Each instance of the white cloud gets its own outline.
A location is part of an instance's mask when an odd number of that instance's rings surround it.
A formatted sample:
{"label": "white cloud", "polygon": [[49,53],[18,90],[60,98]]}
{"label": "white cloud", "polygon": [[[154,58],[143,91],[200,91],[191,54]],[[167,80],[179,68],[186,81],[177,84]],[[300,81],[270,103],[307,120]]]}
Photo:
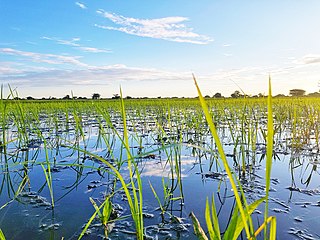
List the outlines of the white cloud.
{"label": "white cloud", "polygon": [[25,67],[15,71],[15,68],[4,67],[0,69],[0,81],[5,82],[10,81],[23,86],[44,87],[60,85],[59,86],[83,85],[107,85],[113,83],[125,81],[163,81],[184,80],[191,79],[191,73],[172,72],[149,68],[144,68],[130,67],[120,64],[114,64],[116,65],[98,66],[90,66],[84,69],[63,69],[33,68]]}
{"label": "white cloud", "polygon": [[83,67],[87,67],[90,65],[85,64],[78,60],[78,59],[82,57],[76,56],[66,56],[64,55],[46,54],[32,52],[22,51],[10,48],[0,48],[0,54],[7,55],[11,55],[24,57],[29,59],[34,62],[45,63],[57,65],[62,64],[69,64],[78,66]]}
{"label": "white cloud", "polygon": [[[20,86],[24,89],[38,87],[42,87],[48,90],[50,94],[58,94],[60,93],[51,93],[48,89],[56,87],[63,89],[68,87],[82,89],[105,89],[114,88],[122,84],[133,88],[131,95],[141,96],[145,94],[152,96],[158,95],[167,96],[179,95],[190,96],[194,89],[191,72],[175,71],[169,71],[153,68],[131,67],[122,64],[118,64],[103,66],[93,66],[81,62],[78,56],[70,56],[38,53],[22,51],[10,48],[0,48],[0,55],[12,55],[17,57],[19,61],[13,62],[0,62],[0,83],[9,83],[13,86]],[[217,69],[211,72],[204,73],[194,72],[202,89],[204,89],[205,94],[212,95],[216,92],[222,92],[223,95],[230,96],[230,93],[238,89],[238,85],[248,94],[254,94],[267,91],[262,89],[266,89],[268,76],[270,73],[274,83],[273,86],[274,93],[287,93],[288,89],[304,87],[307,92],[315,91],[320,75],[317,64],[292,64],[293,63],[282,66],[252,66],[240,68],[228,69]],[[307,63],[312,63],[316,62],[316,55],[311,55],[314,57],[302,58]],[[31,64],[31,62],[38,62],[51,64],[39,67],[38,64]],[[20,61],[25,58],[28,61]]]}
{"label": "white cloud", "polygon": [[76,2],[74,3],[82,9],[87,9],[87,8],[84,4],[79,2]]}
{"label": "white cloud", "polygon": [[320,63],[320,55],[314,54],[310,54],[303,56],[301,59],[293,61],[295,62],[293,63],[300,64],[309,64]]}
{"label": "white cloud", "polygon": [[57,43],[58,44],[71,46],[75,48],[85,52],[98,53],[110,53],[111,51],[109,50],[96,48],[94,47],[90,47],[84,46],[78,43],[80,40],[80,38],[73,38],[70,40],[65,40],[53,37],[49,37],[43,36],[41,39],[53,41]]}
{"label": "white cloud", "polygon": [[111,52],[110,50],[98,49],[99,48],[89,47],[79,47],[79,49],[85,52],[98,53],[107,53]]}
{"label": "white cloud", "polygon": [[98,10],[97,13],[110,20],[114,23],[120,27],[107,26],[95,24],[96,27],[109,30],[114,30],[137,36],[154,38],[177,42],[183,42],[197,44],[207,44],[214,40],[207,36],[198,34],[194,32],[192,28],[187,27],[184,22],[190,19],[183,17],[170,17],[154,19],[141,19],[126,17],[119,15],[107,12],[103,10]]}

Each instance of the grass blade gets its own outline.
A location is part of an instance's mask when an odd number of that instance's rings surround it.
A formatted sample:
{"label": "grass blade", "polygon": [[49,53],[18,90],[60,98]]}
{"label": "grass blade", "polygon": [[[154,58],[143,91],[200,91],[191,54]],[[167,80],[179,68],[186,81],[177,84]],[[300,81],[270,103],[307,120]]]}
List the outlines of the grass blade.
{"label": "grass blade", "polygon": [[219,223],[217,215],[216,210],[214,199],[214,196],[212,196],[211,210],[212,214],[212,221],[211,219],[209,201],[207,197],[206,204],[205,217],[209,234],[211,240],[219,240],[221,239],[220,232]]}
{"label": "grass blade", "polygon": [[248,238],[251,236],[247,222],[246,216],[236,185],[234,180],[233,175],[227,161],[222,144],[220,140],[214,124],[212,120],[212,116],[209,112],[208,107],[202,95],[199,87],[196,80],[195,76],[193,74],[193,78],[198,92],[199,98],[205,117],[210,129],[212,135],[215,141],[219,153],[230,182],[232,188],[234,192],[235,198],[244,224],[244,228],[247,236]]}
{"label": "grass blade", "polygon": [[6,239],[4,235],[4,234],[0,228],[0,240],[6,240]]}
{"label": "grass blade", "polygon": [[[270,185],[271,172],[272,164],[273,144],[273,137],[274,133],[273,124],[272,100],[271,83],[271,78],[269,75],[269,84],[268,105],[268,117],[267,130],[268,128],[267,137],[267,147],[266,168],[266,175],[265,179],[266,183],[266,200],[264,217],[265,221],[266,222],[268,218],[268,210],[269,206],[268,202]],[[268,238],[267,235],[267,229],[266,227],[264,232],[265,234],[264,238],[265,240]]]}
{"label": "grass blade", "polygon": [[207,236],[206,236],[204,231],[201,226],[198,220],[194,214],[195,213],[191,212],[190,215],[191,218],[193,223],[194,231],[199,240],[208,240]]}

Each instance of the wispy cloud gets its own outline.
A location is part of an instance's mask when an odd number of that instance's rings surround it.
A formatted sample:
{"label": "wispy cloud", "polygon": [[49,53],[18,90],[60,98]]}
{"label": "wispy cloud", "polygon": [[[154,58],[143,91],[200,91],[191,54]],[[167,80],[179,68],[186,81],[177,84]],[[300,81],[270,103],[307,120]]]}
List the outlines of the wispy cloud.
{"label": "wispy cloud", "polygon": [[112,13],[107,12],[103,10],[98,10],[97,13],[101,15],[105,18],[111,20],[115,24],[119,26],[117,27],[108,26],[97,24],[94,26],[104,29],[110,30],[114,30],[137,36],[154,38],[177,42],[183,42],[197,44],[207,44],[214,40],[207,36],[198,34],[194,32],[192,28],[186,26],[185,22],[189,20],[188,18],[176,16],[177,17],[169,17],[154,19],[141,19],[126,17]]}
{"label": "wispy cloud", "polygon": [[74,3],[82,9],[87,9],[87,8],[84,4],[79,2],[76,2]]}
{"label": "wispy cloud", "polygon": [[294,63],[299,64],[309,64],[320,63],[320,55],[316,54],[309,54],[302,57],[303,58],[294,61]]}
{"label": "wispy cloud", "polygon": [[68,69],[46,68],[39,68],[19,67],[19,69],[15,67],[7,65],[0,69],[0,81],[5,82],[11,81],[22,86],[26,86],[37,87],[41,86],[45,87],[52,86],[58,86],[84,85],[104,85],[113,84],[125,81],[151,81],[155,82],[160,81],[186,80],[191,78],[191,73],[173,72],[156,69],[131,67],[121,64],[114,64],[116,65],[98,66],[90,66],[86,68],[78,69]]}
{"label": "wispy cloud", "polygon": [[111,51],[111,50],[95,48],[96,47],[90,47],[84,46],[79,43],[80,42],[80,38],[73,38],[70,40],[65,40],[54,37],[52,37],[42,36],[41,39],[53,41],[57,43],[57,44],[66,45],[70,46],[85,52],[98,53],[110,53]]}
{"label": "wispy cloud", "polygon": [[53,37],[50,37],[45,36],[41,37],[41,39],[50,40],[50,41],[54,41],[59,44],[64,45],[72,46],[74,47],[78,47],[81,45],[76,42],[80,41],[80,38],[73,38],[70,40],[64,40]]}
{"label": "wispy cloud", "polygon": [[18,50],[10,48],[0,48],[0,54],[7,55],[11,55],[24,57],[29,59],[34,62],[46,63],[51,64],[57,65],[62,64],[69,64],[78,66],[83,67],[88,67],[88,65],[78,60],[78,59],[82,57],[76,56],[70,56],[51,54],[47,54],[31,52],[23,51]]}
{"label": "wispy cloud", "polygon": [[112,51],[108,50],[100,49],[92,47],[85,47],[81,46],[77,48],[85,52],[98,53],[109,53]]}

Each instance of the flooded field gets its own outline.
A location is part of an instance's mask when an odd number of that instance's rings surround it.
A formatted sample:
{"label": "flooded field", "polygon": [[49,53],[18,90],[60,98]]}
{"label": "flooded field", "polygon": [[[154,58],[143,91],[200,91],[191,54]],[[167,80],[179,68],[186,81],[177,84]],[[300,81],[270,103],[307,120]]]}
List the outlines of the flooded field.
{"label": "flooded field", "polygon": [[[205,212],[207,197],[210,205],[213,195],[221,234],[226,234],[232,220],[232,215],[238,208],[233,190],[216,143],[211,133],[198,99],[124,100],[124,106],[120,100],[82,101],[32,101],[2,100],[0,106],[1,140],[0,155],[0,228],[7,239],[106,239],[136,239],[141,233],[147,239],[197,239],[190,215],[192,211],[208,237]],[[320,193],[319,163],[320,103],[319,99],[303,98],[272,99],[274,139],[269,193],[268,214],[276,217],[277,239],[319,239]],[[264,222],[266,187],[266,167],[268,121],[267,99],[206,99],[228,163],[235,177],[238,190],[244,205],[259,202],[256,207],[248,211],[251,216],[250,231],[258,229]],[[238,238],[246,238],[245,228]],[[263,230],[256,238],[263,239]]]}

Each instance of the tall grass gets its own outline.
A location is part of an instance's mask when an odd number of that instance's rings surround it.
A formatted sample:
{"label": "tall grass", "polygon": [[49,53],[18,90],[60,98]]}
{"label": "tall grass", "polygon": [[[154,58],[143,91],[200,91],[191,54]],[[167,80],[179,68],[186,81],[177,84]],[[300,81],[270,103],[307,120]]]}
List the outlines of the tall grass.
{"label": "tall grass", "polygon": [[[267,238],[267,223],[271,222],[271,226],[269,239],[276,239],[276,222],[274,217],[268,217],[268,202],[270,183],[270,178],[272,162],[273,140],[273,123],[271,85],[271,79],[269,79],[268,113],[268,129],[267,152],[266,175],[266,197],[259,200],[247,206],[246,200],[239,181],[234,179],[236,176],[231,170],[227,161],[222,144],[218,135],[215,125],[212,120],[212,116],[198,86],[195,76],[193,75],[194,82],[198,92],[199,100],[212,135],[215,141],[222,163],[229,178],[230,184],[234,194],[236,202],[236,207],[233,213],[231,221],[224,235],[224,239],[237,239],[243,228],[248,239],[253,239],[260,233],[262,229],[265,229],[264,234],[266,240]],[[212,197],[211,209],[207,198],[206,205],[205,217],[209,234],[211,239],[221,239],[221,233],[219,227],[219,223],[215,208],[214,197]],[[263,200],[266,200],[265,211],[265,221],[255,233],[254,231],[251,218],[252,213]],[[190,215],[193,221],[195,232],[199,239],[207,239],[207,238],[195,215],[192,212]],[[236,183],[238,182],[241,194],[240,197]],[[240,214],[240,218],[238,214],[238,210]]]}
{"label": "tall grass", "polygon": [[[83,101],[74,100],[70,101],[26,101],[1,98],[0,105],[0,152],[3,169],[3,176],[0,194],[4,194],[4,190],[7,183],[9,203],[3,205],[0,210],[17,200],[20,192],[27,188],[31,167],[41,165],[48,188],[52,207],[57,203],[54,194],[58,195],[52,184],[52,170],[56,160],[51,153],[60,154],[59,147],[73,149],[71,154],[78,154],[74,163],[68,163],[68,166],[79,168],[75,185],[83,175],[82,168],[98,169],[94,166],[85,166],[85,156],[90,156],[102,162],[108,169],[108,174],[112,174],[120,181],[113,185],[115,191],[123,191],[128,201],[129,210],[136,229],[136,238],[141,239],[145,238],[145,224],[142,213],[144,201],[142,192],[147,190],[142,188],[140,161],[147,155],[154,154],[164,168],[169,167],[168,175],[163,177],[160,186],[160,191],[156,193],[157,186],[150,181],[150,188],[163,216],[176,200],[184,204],[182,168],[181,157],[186,149],[192,149],[192,156],[199,161],[200,173],[206,172],[204,161],[211,160],[208,169],[220,172],[223,167],[227,173],[236,203],[227,229],[223,234],[214,197],[207,198],[202,204],[206,206],[203,216],[207,224],[207,232],[202,229],[195,215],[191,214],[199,238],[234,239],[241,234],[250,239],[262,236],[266,239],[274,239],[276,234],[276,219],[269,215],[269,195],[272,161],[275,156],[273,152],[273,143],[279,149],[289,153],[299,152],[309,145],[320,151],[319,135],[320,103],[319,99],[271,99],[271,80],[269,80],[269,91],[268,98],[254,99],[204,99],[194,77],[199,99],[159,99],[133,100]],[[266,155],[260,158],[266,162],[265,189],[265,197],[249,204],[239,182],[247,179],[254,170],[247,168],[255,166],[257,142],[266,147]],[[108,214],[112,200],[110,196],[99,203],[92,203],[95,211],[87,226],[98,216],[105,227],[109,223]],[[90,132],[86,133],[85,119],[89,116],[96,121],[99,129],[98,138],[94,150],[90,149]],[[263,221],[260,226],[256,226],[257,222],[251,218],[252,211],[264,202],[265,206]],[[233,168],[228,164],[222,144],[223,139],[233,147]],[[19,178],[13,175],[10,168],[20,164],[24,167],[24,175]],[[41,139],[41,145],[36,151],[26,151],[29,143],[35,139]],[[297,161],[292,156],[292,172],[295,164],[301,164],[301,160]],[[8,98],[12,98],[16,96],[13,90]],[[122,154],[118,156],[119,144]],[[154,145],[147,147],[147,142]],[[149,135],[145,140],[143,134]],[[132,143],[139,147],[134,149]],[[70,133],[70,128],[75,131]]]}

